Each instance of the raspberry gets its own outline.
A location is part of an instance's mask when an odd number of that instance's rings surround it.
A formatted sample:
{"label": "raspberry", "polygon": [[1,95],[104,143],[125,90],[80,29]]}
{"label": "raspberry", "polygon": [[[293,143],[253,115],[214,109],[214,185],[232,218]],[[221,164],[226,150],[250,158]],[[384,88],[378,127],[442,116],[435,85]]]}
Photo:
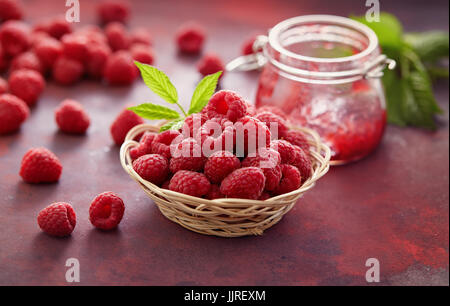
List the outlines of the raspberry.
{"label": "raspberry", "polygon": [[[152,49],[148,46],[140,44],[135,44],[137,45],[133,45],[130,49],[131,54],[134,60],[145,64],[152,65],[154,61],[154,53]],[[137,66],[136,69],[138,69]]]}
{"label": "raspberry", "polygon": [[291,164],[296,167],[297,167],[300,172],[301,176],[302,182],[306,181],[312,174],[312,166],[311,161],[309,157],[305,152],[304,150],[297,146],[294,146],[296,153],[295,159],[294,160]]}
{"label": "raspberry", "polygon": [[3,51],[3,48],[0,41],[0,73],[4,71],[8,66],[9,65],[8,60],[6,57],[6,56]]}
{"label": "raspberry", "polygon": [[218,122],[214,120],[207,120],[201,128],[197,133],[195,139],[202,144],[202,152],[204,156],[209,157],[212,153],[223,150],[233,152],[235,144],[235,132],[234,127],[232,123],[226,120],[223,122]]}
{"label": "raspberry", "polygon": [[104,230],[109,230],[113,229],[117,227],[121,221],[124,213],[125,207],[123,201],[119,196],[112,192],[103,192],[97,196],[92,202],[89,209],[89,219],[92,224],[97,228]]}
{"label": "raspberry", "polygon": [[253,46],[255,41],[257,37],[257,35],[255,35],[251,37],[244,41],[241,47],[241,54],[244,55],[249,55],[254,53]]}
{"label": "raspberry", "polygon": [[70,204],[63,202],[58,202],[52,204],[41,210],[37,217],[37,221],[40,228],[46,233],[52,236],[61,237],[70,235],[73,231],[76,225],[76,216],[75,212]]}
{"label": "raspberry", "polygon": [[146,28],[142,27],[138,27],[133,29],[132,29],[129,36],[131,44],[140,44],[150,46],[152,45],[152,38],[150,33]]}
{"label": "raspberry", "polygon": [[264,174],[260,168],[254,167],[244,167],[234,171],[225,178],[222,182],[220,187],[220,191],[228,198],[258,199],[262,193],[265,185],[265,178]]}
{"label": "raspberry", "polygon": [[296,151],[293,145],[290,143],[284,140],[275,140],[271,142],[270,147],[276,151],[280,153],[281,158],[281,162],[286,164],[290,164],[295,160],[296,156]]}
{"label": "raspberry", "polygon": [[270,193],[264,191],[258,199],[259,200],[264,201],[270,198],[271,198],[271,197]]}
{"label": "raspberry", "polygon": [[209,180],[213,183],[219,183],[229,174],[240,167],[240,161],[235,155],[230,152],[226,151],[217,151],[210,156],[206,162],[204,169],[204,173]]}
{"label": "raspberry", "polygon": [[196,135],[203,125],[208,119],[209,118],[205,115],[200,113],[196,113],[188,116],[184,121],[183,127],[182,128],[182,132],[184,137],[192,137]]}
{"label": "raspberry", "polygon": [[3,48],[3,52],[8,56],[13,57],[27,50],[30,44],[30,30],[28,25],[21,21],[11,20],[4,23],[0,28],[0,42]]}
{"label": "raspberry", "polygon": [[286,164],[282,164],[281,167],[282,177],[279,185],[274,192],[278,195],[287,193],[295,190],[301,187],[301,176],[299,170],[294,166]]}
{"label": "raspberry", "polygon": [[[245,100],[236,93],[232,91],[222,90],[217,92],[213,95],[208,103],[205,108],[205,112],[210,119],[219,117],[220,118],[227,117],[230,121],[234,122],[238,119],[242,117],[246,114],[246,106]],[[230,110],[230,107],[233,103],[233,106]]]}
{"label": "raspberry", "polygon": [[55,112],[55,119],[58,126],[60,130],[67,133],[76,134],[81,134],[85,133],[90,124],[90,120],[82,105],[74,100],[66,99],[60,105]]}
{"label": "raspberry", "polygon": [[17,0],[0,0],[0,21],[14,20],[18,20],[22,19],[23,15],[23,7],[21,2]]}
{"label": "raspberry", "polygon": [[36,71],[40,73],[40,74],[44,74],[44,67],[35,53],[30,51],[28,51],[18,55],[13,59],[11,63],[10,72],[21,69],[27,69]]}
{"label": "raspberry", "polygon": [[66,34],[68,34],[72,32],[72,28],[71,24],[66,21],[64,17],[59,16],[59,17],[54,18],[48,22],[47,27],[47,31],[49,35],[57,39],[59,39],[65,35]]}
{"label": "raspberry", "polygon": [[86,65],[86,69],[89,76],[95,79],[101,78],[103,70],[109,57],[111,53],[109,46],[102,44],[94,43],[88,45],[88,59]]}
{"label": "raspberry", "polygon": [[273,191],[278,187],[281,177],[281,171],[280,164],[281,158],[279,153],[271,149],[261,148],[256,156],[249,156],[245,158],[242,162],[242,167],[256,167],[260,168],[263,172],[266,179],[265,186],[265,190],[269,191]]}
{"label": "raspberry", "polygon": [[133,59],[130,53],[122,50],[115,53],[110,56],[107,61],[104,71],[104,76],[108,83],[114,85],[128,85],[132,83],[138,76],[136,68],[133,62]]}
{"label": "raspberry", "polygon": [[10,92],[23,100],[30,106],[34,105],[45,87],[45,81],[41,74],[33,70],[23,69],[12,72],[8,81]]}
{"label": "raspberry", "polygon": [[254,117],[261,121],[265,123],[268,128],[270,129],[272,137],[279,136],[275,138],[279,138],[281,137],[288,131],[288,127],[286,121],[277,115],[270,112],[261,112],[263,113],[259,113]]}
{"label": "raspberry", "polygon": [[88,54],[88,41],[86,36],[75,33],[71,33],[73,34],[68,34],[63,36],[61,40],[63,48],[63,54],[67,57],[78,61],[82,63],[86,61]]}
{"label": "raspberry", "polygon": [[167,130],[157,135],[153,141],[152,146],[152,152],[155,153],[160,154],[169,159],[171,158],[171,153],[170,146],[173,142],[174,144],[180,142],[182,138],[181,134],[177,131],[171,130]]}
{"label": "raspberry", "polygon": [[296,146],[298,146],[304,150],[305,152],[309,152],[310,146],[308,141],[306,137],[301,131],[295,130],[289,130],[280,138],[287,141]]}
{"label": "raspberry", "polygon": [[271,135],[270,131],[266,125],[257,119],[253,117],[245,116],[237,121],[234,126],[236,130],[236,154],[239,158],[255,152],[262,148],[268,147],[270,143]]}
{"label": "raspberry", "polygon": [[6,80],[0,77],[0,95],[8,92],[8,84]]}
{"label": "raspberry", "polygon": [[105,34],[107,38],[109,45],[113,51],[124,50],[128,49],[130,44],[130,40],[129,35],[126,29],[121,23],[117,22],[112,22],[107,25],[105,29]]}
{"label": "raspberry", "polygon": [[65,85],[70,85],[75,83],[79,81],[84,73],[84,69],[83,64],[76,60],[69,58],[65,56],[60,56],[56,61],[53,66],[52,74],[55,81],[60,84]]}
{"label": "raspberry", "polygon": [[175,173],[181,170],[200,171],[203,169],[205,163],[205,159],[202,155],[201,145],[197,143],[195,139],[191,138],[187,138],[180,142],[181,143],[171,145],[171,152],[172,158],[170,159],[170,163],[169,167],[171,172]]}
{"label": "raspberry", "polygon": [[285,113],[279,108],[275,106],[264,106],[257,109],[257,114],[259,114],[265,112],[270,112],[280,117],[285,120],[287,120],[287,117]]}
{"label": "raspberry", "polygon": [[143,155],[152,153],[151,152],[151,145],[157,134],[155,133],[149,132],[145,132],[142,137],[141,137],[139,146],[135,147],[130,150],[130,157],[134,160]]}
{"label": "raspberry", "polygon": [[140,177],[154,184],[159,185],[163,183],[166,179],[169,173],[169,165],[168,161],[164,156],[157,154],[147,154],[140,157],[133,162],[133,168]]}
{"label": "raspberry", "polygon": [[170,179],[172,178],[169,179],[162,183],[162,184],[160,188],[169,190]]}
{"label": "raspberry", "polygon": [[62,171],[62,166],[59,160],[54,153],[45,148],[33,148],[28,150],[23,157],[21,165],[20,174],[24,181],[28,183],[49,183],[58,181]]}
{"label": "raspberry", "polygon": [[255,116],[257,112],[256,113],[256,109],[254,105],[248,102],[246,102],[247,108],[247,115],[254,117]]}
{"label": "raspberry", "polygon": [[99,18],[101,23],[105,24],[111,22],[120,22],[124,23],[128,20],[130,12],[129,3],[122,1],[115,1],[107,0],[99,4],[97,8],[97,14]]}
{"label": "raspberry", "polygon": [[205,198],[212,200],[220,198],[224,198],[225,196],[220,192],[220,188],[218,185],[212,184],[211,185],[210,191],[206,194]]}
{"label": "raspberry", "polygon": [[63,52],[63,47],[60,41],[53,38],[48,37],[36,42],[33,49],[36,55],[44,66],[44,67],[48,68],[52,68],[56,60]]}
{"label": "raspberry", "polygon": [[29,114],[29,109],[25,102],[13,95],[9,94],[0,94],[0,135],[7,134],[15,131],[19,129],[22,123],[28,118]]}
{"label": "raspberry", "polygon": [[179,51],[192,54],[197,54],[201,52],[206,35],[204,29],[199,25],[195,23],[188,23],[181,26],[178,30],[176,34],[176,40]]}
{"label": "raspberry", "polygon": [[169,187],[170,190],[192,196],[201,197],[205,195],[210,191],[211,185],[210,183],[204,174],[196,172],[185,170],[180,170],[173,176],[170,182]]}
{"label": "raspberry", "polygon": [[135,126],[144,123],[144,120],[139,116],[130,110],[126,109],[121,111],[112,124],[110,128],[110,132],[115,143],[119,146],[123,143],[127,133],[131,129]]}
{"label": "raspberry", "polygon": [[103,31],[99,26],[95,25],[86,25],[78,31],[77,30],[77,34],[82,35],[87,39],[88,43],[89,44],[93,43],[98,44],[102,44],[107,45],[108,43],[107,38]]}
{"label": "raspberry", "polygon": [[211,74],[213,74],[219,71],[222,71],[220,78],[222,78],[225,72],[224,65],[222,61],[218,55],[213,53],[208,53],[203,56],[197,65],[197,68],[200,73],[204,76]]}

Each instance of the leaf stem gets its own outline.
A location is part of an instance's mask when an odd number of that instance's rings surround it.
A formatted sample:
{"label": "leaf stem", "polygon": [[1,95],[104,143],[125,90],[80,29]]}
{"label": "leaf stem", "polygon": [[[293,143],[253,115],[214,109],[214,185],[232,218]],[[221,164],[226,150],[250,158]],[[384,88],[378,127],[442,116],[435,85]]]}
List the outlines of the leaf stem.
{"label": "leaf stem", "polygon": [[186,118],[188,116],[184,109],[183,108],[178,102],[175,102],[178,107],[180,108]]}

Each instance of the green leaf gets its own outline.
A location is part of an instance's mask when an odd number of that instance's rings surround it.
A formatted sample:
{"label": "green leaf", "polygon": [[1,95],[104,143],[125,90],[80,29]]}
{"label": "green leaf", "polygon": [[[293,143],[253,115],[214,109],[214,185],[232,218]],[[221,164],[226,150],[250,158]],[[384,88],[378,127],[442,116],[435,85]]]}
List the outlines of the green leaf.
{"label": "green leaf", "polygon": [[402,126],[406,126],[407,124],[403,117],[403,113],[401,107],[403,98],[402,91],[397,84],[400,84],[400,78],[397,76],[395,71],[386,70],[382,79],[385,91],[387,112],[387,118],[388,122],[397,125]]}
{"label": "green leaf", "polygon": [[419,56],[422,61],[426,61],[435,62],[443,58],[449,58],[449,35],[447,32],[439,31],[429,31],[431,32],[415,33],[409,33],[404,36],[405,41],[415,52]]}
{"label": "green leaf", "polygon": [[168,77],[165,73],[152,66],[135,61],[134,63],[139,69],[144,82],[150,89],[166,101],[173,104],[177,103],[178,99],[178,95],[176,89]]}
{"label": "green leaf", "polygon": [[160,128],[160,132],[162,132],[168,130],[177,130],[181,129],[184,123],[185,118],[182,118],[178,119],[171,121],[164,125]]}
{"label": "green leaf", "polygon": [[188,114],[199,113],[208,102],[212,95],[213,95],[217,85],[219,78],[223,71],[218,72],[210,75],[205,76],[199,83],[196,88],[191,99],[190,107],[188,113]]}
{"label": "green leaf", "polygon": [[141,104],[137,106],[127,108],[132,111],[141,117],[147,119],[151,120],[168,119],[177,119],[180,117],[179,113],[174,110],[168,108],[163,106],[149,103],[144,103],[146,104]]}

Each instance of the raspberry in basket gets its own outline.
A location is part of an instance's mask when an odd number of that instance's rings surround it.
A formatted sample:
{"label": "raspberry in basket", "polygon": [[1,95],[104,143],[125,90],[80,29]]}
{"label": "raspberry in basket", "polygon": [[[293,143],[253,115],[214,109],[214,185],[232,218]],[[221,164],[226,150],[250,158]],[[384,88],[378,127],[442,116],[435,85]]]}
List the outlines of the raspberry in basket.
{"label": "raspberry in basket", "polygon": [[8,92],[8,84],[6,80],[1,77],[0,78],[0,95]]}
{"label": "raspberry in basket", "polygon": [[204,76],[211,74],[213,74],[219,71],[223,71],[219,79],[223,77],[225,69],[224,68],[224,64],[218,55],[217,55],[213,53],[208,53],[203,56],[197,65],[197,68],[200,73]]}
{"label": "raspberry in basket", "polygon": [[115,143],[119,146],[123,143],[127,133],[132,128],[137,125],[144,123],[143,119],[130,110],[124,108],[119,114],[111,125],[110,130],[111,135]]}
{"label": "raspberry in basket", "polygon": [[37,217],[37,221],[40,228],[46,233],[52,236],[62,237],[70,235],[73,231],[76,225],[76,216],[75,212],[70,204],[63,202],[58,202],[52,204],[41,210]]}
{"label": "raspberry in basket", "polygon": [[130,8],[128,3],[124,1],[118,0],[105,0],[100,3],[97,8],[97,14],[99,18],[101,23],[106,24],[110,22],[120,22],[124,23],[128,20],[130,13]]}
{"label": "raspberry in basket", "polygon": [[280,138],[287,141],[296,146],[298,146],[304,150],[305,152],[309,152],[310,146],[306,137],[301,131],[295,130],[289,130]]}
{"label": "raspberry in basket", "polygon": [[194,113],[196,114],[189,115],[185,120],[182,128],[182,132],[184,137],[192,137],[196,135],[203,125],[208,119],[208,118],[205,114],[199,113]]}
{"label": "raspberry in basket", "polygon": [[295,160],[296,156],[296,151],[294,145],[293,145],[289,142],[285,140],[275,140],[270,143],[271,148],[279,153],[281,157],[281,162],[286,164],[290,164]]}
{"label": "raspberry in basket", "polygon": [[266,124],[266,125],[269,129],[271,132],[272,138],[276,138],[274,139],[280,138],[288,131],[288,127],[286,121],[282,118],[277,115],[270,112],[260,112],[262,113],[258,113],[255,117],[256,118]]}
{"label": "raspberry in basket", "polygon": [[266,179],[262,170],[256,167],[244,167],[246,168],[241,168],[234,171],[225,178],[222,182],[220,187],[220,191],[228,198],[258,199],[262,193],[264,189]]}
{"label": "raspberry in basket", "polygon": [[201,52],[206,35],[204,29],[200,25],[190,22],[192,23],[183,24],[178,30],[176,34],[176,40],[179,51],[186,53],[196,54]]}
{"label": "raspberry in basket", "polygon": [[109,56],[104,70],[103,75],[109,84],[114,85],[127,85],[131,84],[135,80],[138,75],[136,68],[133,62],[133,58],[129,52],[124,50],[121,50],[116,52]]}
{"label": "raspberry in basket", "polygon": [[53,79],[58,83],[62,85],[70,85],[75,83],[80,80],[84,72],[84,67],[82,63],[76,60],[63,55],[58,58],[55,62],[53,66],[52,73]]}
{"label": "raspberry in basket", "polygon": [[181,134],[177,131],[171,130],[167,130],[157,135],[152,143],[152,152],[156,154],[159,154],[169,159],[171,158],[171,154],[170,145],[173,143],[177,143],[181,141],[182,139],[182,134]]}
{"label": "raspberry in basket", "polygon": [[294,166],[286,164],[282,164],[281,167],[282,178],[278,186],[274,192],[278,195],[287,193],[293,191],[297,189],[301,186],[301,183],[302,179],[299,170]]}
{"label": "raspberry in basket", "polygon": [[152,132],[146,132],[144,133],[139,142],[139,146],[130,149],[130,157],[134,160],[143,155],[152,153],[151,152],[151,146],[157,134]]}
{"label": "raspberry in basket", "polygon": [[234,151],[235,141],[235,130],[233,124],[227,120],[220,120],[219,119],[220,123],[213,119],[206,122],[198,132],[195,139],[201,142],[203,155],[208,157],[215,152],[224,150],[232,152]]}
{"label": "raspberry in basket", "polygon": [[133,162],[133,168],[137,173],[141,177],[146,180],[154,184],[159,185],[163,183],[166,179],[169,173],[169,165],[168,161],[164,156],[157,154],[147,154],[140,157]]}
{"label": "raspberry in basket", "polygon": [[2,24],[0,28],[0,43],[2,46],[4,54],[8,56],[13,57],[27,50],[30,45],[30,31],[29,26],[25,23],[21,21],[14,20],[10,20]]}
{"label": "raspberry in basket", "polygon": [[175,173],[181,170],[199,171],[203,170],[206,159],[203,155],[201,145],[193,138],[187,138],[180,142],[181,143],[171,145],[171,153],[172,157],[170,160],[169,167],[171,172]]}
{"label": "raspberry in basket", "polygon": [[128,33],[125,27],[121,23],[117,22],[110,22],[105,28],[105,34],[107,38],[109,46],[110,46],[113,51],[121,50],[125,50],[129,48],[130,42],[129,34]]}
{"label": "raspberry in basket", "polygon": [[20,175],[26,183],[49,183],[58,181],[62,171],[62,166],[59,160],[54,153],[45,148],[33,148],[26,152],[26,153],[23,157],[20,170]]}
{"label": "raspberry in basket", "polygon": [[210,191],[211,185],[209,181],[204,174],[196,172],[185,170],[180,170],[173,176],[170,182],[169,187],[170,190],[178,192],[192,196],[201,197],[205,195]]}
{"label": "raspberry in basket", "polygon": [[33,49],[43,66],[48,69],[52,68],[55,62],[63,52],[63,47],[61,42],[51,37],[47,37],[40,40],[35,44]]}
{"label": "raspberry in basket", "polygon": [[210,191],[206,194],[205,198],[212,200],[220,198],[224,198],[225,196],[220,192],[220,188],[218,185],[212,184],[211,185]]}
{"label": "raspberry in basket", "polygon": [[[210,119],[215,118],[228,118],[230,121],[234,122],[247,114],[247,102],[240,96],[236,93],[232,91],[226,90],[222,90],[215,93],[211,98],[209,102],[204,109],[204,112]],[[234,106],[230,109],[231,104]]]}
{"label": "raspberry in basket", "polygon": [[287,120],[287,117],[283,110],[282,111],[279,107],[273,106],[263,106],[257,109],[257,114],[259,114],[265,112],[270,112],[280,117],[285,120]]}
{"label": "raspberry in basket", "polygon": [[117,195],[112,192],[103,192],[96,197],[92,202],[89,209],[89,219],[92,224],[97,228],[104,230],[109,230],[113,229],[117,227],[121,221],[124,213],[125,207],[122,199]]}
{"label": "raspberry in basket", "polygon": [[74,100],[66,99],[60,105],[55,112],[55,119],[58,126],[61,131],[72,134],[81,134],[85,133],[90,124],[90,120],[82,105]]}
{"label": "raspberry in basket", "polygon": [[44,74],[44,67],[43,65],[35,53],[30,51],[28,51],[18,55],[12,60],[10,69],[10,73],[17,70],[24,69],[34,70],[40,73],[40,74]]}
{"label": "raspberry in basket", "polygon": [[260,168],[263,172],[265,176],[266,180],[265,186],[265,190],[269,191],[273,191],[278,187],[281,177],[281,170],[280,165],[281,159],[280,154],[276,151],[272,149],[267,149],[263,148],[254,156],[249,156],[245,158],[242,162],[242,167],[256,167]]}
{"label": "raspberry in basket", "polygon": [[36,71],[27,69],[23,69],[12,72],[9,78],[8,83],[10,92],[23,100],[30,106],[34,105],[44,89],[45,85],[45,81],[41,74]]}
{"label": "raspberry in basket", "polygon": [[238,158],[232,153],[227,151],[217,151],[211,155],[205,163],[204,172],[207,178],[213,183],[219,183],[229,174],[240,167],[240,162]]}
{"label": "raspberry in basket", "polygon": [[264,123],[253,117],[245,116],[237,121],[234,126],[236,131],[236,156],[241,157],[245,156],[248,154],[253,153],[257,151],[261,148],[269,147],[271,138],[271,134],[269,129]]}
{"label": "raspberry in basket", "polygon": [[23,8],[21,2],[17,0],[0,0],[0,21],[13,20],[17,20],[22,19],[23,15]]}
{"label": "raspberry in basket", "polygon": [[11,133],[17,131],[25,120],[29,117],[29,109],[25,102],[19,98],[13,95],[9,94],[0,94],[0,135]]}
{"label": "raspberry in basket", "polygon": [[305,152],[304,150],[297,146],[294,146],[296,153],[294,161],[291,164],[298,168],[300,172],[302,181],[303,182],[310,177],[311,177],[312,173],[312,168],[311,161],[309,157]]}

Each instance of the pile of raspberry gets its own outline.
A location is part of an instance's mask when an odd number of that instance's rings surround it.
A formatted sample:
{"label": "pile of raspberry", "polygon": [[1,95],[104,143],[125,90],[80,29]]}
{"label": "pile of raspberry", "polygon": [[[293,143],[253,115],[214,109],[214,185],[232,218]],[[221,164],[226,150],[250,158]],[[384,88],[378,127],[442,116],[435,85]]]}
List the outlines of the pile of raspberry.
{"label": "pile of raspberry", "polygon": [[290,129],[285,114],[277,108],[261,108],[257,110],[235,92],[222,90],[213,95],[209,102],[201,112],[188,116],[180,130],[168,130],[160,133],[144,132],[139,141],[139,145],[130,150],[134,171],[142,178],[160,187],[192,196],[209,199],[232,198],[263,200],[279,195],[291,192],[299,188],[312,175],[312,167],[309,155],[309,143],[304,134],[297,130]]}

